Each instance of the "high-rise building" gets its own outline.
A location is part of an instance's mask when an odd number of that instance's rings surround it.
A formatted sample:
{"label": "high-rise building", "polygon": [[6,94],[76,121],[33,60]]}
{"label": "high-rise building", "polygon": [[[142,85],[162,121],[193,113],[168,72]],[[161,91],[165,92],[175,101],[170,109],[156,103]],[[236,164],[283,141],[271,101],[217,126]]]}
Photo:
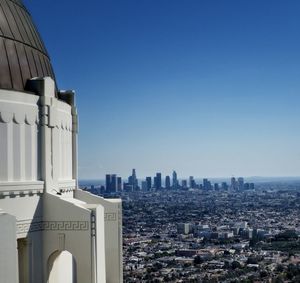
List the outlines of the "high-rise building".
{"label": "high-rise building", "polygon": [[162,180],[161,173],[156,173],[155,182],[155,188],[157,189],[161,189],[162,187]]}
{"label": "high-rise building", "polygon": [[113,193],[117,192],[117,176],[116,174],[112,174],[111,177],[111,182],[110,191]]}
{"label": "high-rise building", "polygon": [[203,189],[206,190],[207,190],[208,183],[208,179],[204,178],[203,181]]}
{"label": "high-rise building", "polygon": [[123,191],[128,192],[132,192],[133,190],[133,188],[131,184],[124,182],[123,187]]}
{"label": "high-rise building", "polygon": [[212,188],[211,182],[207,179],[205,177],[203,180],[203,189],[206,190],[211,190]]}
{"label": "high-rise building", "polygon": [[244,178],[240,177],[239,176],[237,183],[238,181],[237,187],[238,185],[238,190],[242,191],[244,188]]}
{"label": "high-rise building", "polygon": [[146,177],[147,187],[148,192],[150,189],[151,191],[152,185],[152,178],[150,177]]}
{"label": "high-rise building", "polygon": [[[52,283],[87,282],[99,283],[123,281],[122,263],[122,213],[121,200],[109,200],[79,189],[77,170],[77,142],[78,122],[77,109],[75,103],[75,93],[71,91],[62,91],[58,88],[48,53],[28,11],[21,0],[0,0],[1,13],[0,30],[0,180],[0,281],[10,283],[24,282],[37,283],[45,282]],[[41,17],[47,17],[47,11],[41,11]],[[53,42],[58,48],[60,42]],[[69,72],[75,71],[66,66]],[[84,102],[89,103],[87,96]],[[49,15],[49,23],[53,20]],[[76,70],[79,78],[80,70]]]}
{"label": "high-rise building", "polygon": [[143,191],[147,191],[147,182],[146,181],[142,181],[141,183],[141,187]]}
{"label": "high-rise building", "polygon": [[136,170],[134,169],[132,169],[132,176],[133,184],[136,185],[137,183]]}
{"label": "high-rise building", "polygon": [[106,192],[110,192],[111,177],[111,174],[106,174],[106,181],[105,185],[106,189]]}
{"label": "high-rise building", "polygon": [[117,191],[120,192],[122,191],[122,178],[121,177],[117,177]]}
{"label": "high-rise building", "polygon": [[134,169],[132,169],[132,174],[133,175],[129,176],[128,181],[129,184],[133,186],[132,187],[134,191],[139,189],[138,184],[138,180],[136,176],[136,170]]}
{"label": "high-rise building", "polygon": [[214,190],[218,191],[219,189],[219,185],[220,184],[216,183],[214,185]]}
{"label": "high-rise building", "polygon": [[115,174],[106,174],[106,192],[109,193],[113,193],[117,192],[118,188],[118,184],[117,175]]}
{"label": "high-rise building", "polygon": [[226,182],[222,182],[221,188],[223,189],[221,190],[228,190],[228,184]]}
{"label": "high-rise building", "polygon": [[193,176],[190,176],[189,179],[189,187],[192,188],[196,188],[196,183]]}
{"label": "high-rise building", "polygon": [[177,175],[176,171],[173,171],[172,176],[172,185],[173,189],[177,189],[178,187],[178,182]]}
{"label": "high-rise building", "polygon": [[181,184],[183,189],[187,189],[188,188],[188,184],[187,179],[186,181],[185,179],[181,181]]}
{"label": "high-rise building", "polygon": [[166,176],[165,179],[165,187],[166,189],[170,189],[171,187],[171,183],[170,176]]}
{"label": "high-rise building", "polygon": [[235,177],[232,177],[231,180],[231,190],[237,190],[238,188],[238,184]]}

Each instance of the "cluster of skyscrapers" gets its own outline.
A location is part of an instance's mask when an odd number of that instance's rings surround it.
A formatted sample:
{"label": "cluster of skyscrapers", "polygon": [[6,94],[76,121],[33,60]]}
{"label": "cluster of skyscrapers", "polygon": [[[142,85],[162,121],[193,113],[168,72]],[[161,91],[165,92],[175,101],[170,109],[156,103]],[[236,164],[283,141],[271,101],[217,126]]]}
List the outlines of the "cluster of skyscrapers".
{"label": "cluster of skyscrapers", "polygon": [[117,176],[116,174],[107,174],[106,177],[106,192],[110,193],[117,192],[122,190],[122,178]]}
{"label": "cluster of skyscrapers", "polygon": [[179,182],[176,171],[172,171],[172,180],[169,175],[165,176],[164,180],[162,179],[162,175],[159,171],[154,177],[149,176],[142,180],[139,186],[139,181],[136,174],[136,170],[134,168],[131,175],[128,178],[128,182],[122,182],[122,178],[117,176],[116,174],[106,174],[106,181],[105,192],[110,193],[114,193],[122,191],[127,191],[127,192],[143,190],[144,191],[156,190],[165,189],[187,189],[216,190],[230,190],[235,191],[250,190],[254,190],[254,183],[250,183],[244,182],[244,178],[240,177],[236,179],[235,177],[231,177],[230,185],[226,182],[218,183],[213,183],[206,178],[203,179],[202,182],[197,183],[193,176],[190,176],[189,179],[183,179]]}

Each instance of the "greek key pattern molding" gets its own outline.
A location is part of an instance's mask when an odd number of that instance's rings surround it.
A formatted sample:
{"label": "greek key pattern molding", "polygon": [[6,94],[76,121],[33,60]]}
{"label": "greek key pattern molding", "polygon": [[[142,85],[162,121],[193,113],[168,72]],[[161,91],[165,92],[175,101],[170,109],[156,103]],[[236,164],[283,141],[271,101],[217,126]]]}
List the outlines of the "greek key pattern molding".
{"label": "greek key pattern molding", "polygon": [[26,221],[21,221],[17,223],[17,232],[18,234],[34,232],[41,231],[85,231],[89,230],[89,222],[87,221],[44,221],[34,222]]}
{"label": "greek key pattern molding", "polygon": [[116,221],[117,219],[117,213],[105,213],[104,216],[105,221]]}

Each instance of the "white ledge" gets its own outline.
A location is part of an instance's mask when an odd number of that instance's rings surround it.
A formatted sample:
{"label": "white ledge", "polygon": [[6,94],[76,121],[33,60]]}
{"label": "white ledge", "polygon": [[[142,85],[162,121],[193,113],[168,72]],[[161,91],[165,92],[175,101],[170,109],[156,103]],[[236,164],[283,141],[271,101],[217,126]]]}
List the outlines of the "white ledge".
{"label": "white ledge", "polygon": [[17,182],[13,181],[15,182],[0,182],[0,192],[11,191],[20,191],[39,190],[43,190],[44,188],[44,181],[27,181],[29,182],[23,181]]}

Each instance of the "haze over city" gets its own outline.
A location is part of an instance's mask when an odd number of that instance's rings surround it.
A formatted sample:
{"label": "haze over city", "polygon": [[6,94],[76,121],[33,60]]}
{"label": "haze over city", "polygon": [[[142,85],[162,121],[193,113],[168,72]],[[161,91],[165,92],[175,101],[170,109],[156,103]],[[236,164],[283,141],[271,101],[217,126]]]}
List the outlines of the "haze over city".
{"label": "haze over city", "polygon": [[[300,62],[299,17],[300,1],[236,1],[180,1],[142,0],[118,1],[87,1],[83,2],[61,1],[58,8],[52,1],[26,1],[25,2],[34,17],[50,53],[60,88],[75,88],[78,94],[77,103],[80,114],[79,151],[79,178],[102,178],[107,173],[113,172],[126,177],[132,168],[138,168],[139,177],[151,175],[158,171],[169,175],[174,168],[182,176],[216,177],[237,176],[298,176],[300,167],[299,130],[300,76],[299,66]],[[56,21],[51,21],[40,12],[45,9]]]}

